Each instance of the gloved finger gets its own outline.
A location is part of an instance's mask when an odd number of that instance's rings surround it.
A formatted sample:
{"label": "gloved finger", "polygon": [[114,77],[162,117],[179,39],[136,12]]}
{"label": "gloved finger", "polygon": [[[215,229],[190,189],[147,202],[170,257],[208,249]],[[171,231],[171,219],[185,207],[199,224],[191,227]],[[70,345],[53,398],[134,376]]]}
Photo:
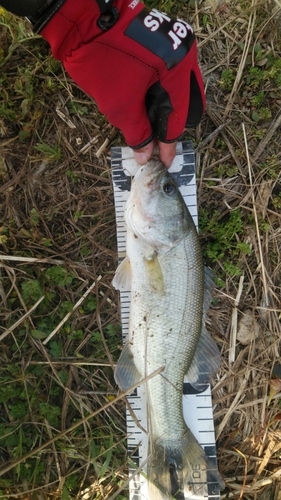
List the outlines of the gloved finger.
{"label": "gloved finger", "polygon": [[194,67],[190,74],[190,96],[187,116],[185,126],[189,128],[196,127],[200,122],[205,108],[205,104],[204,83],[203,84],[201,73],[198,65],[194,65]]}
{"label": "gloved finger", "polygon": [[148,90],[146,96],[146,109],[154,132],[160,141],[168,143],[172,141],[176,141],[181,135],[185,127],[193,127],[197,126],[201,119],[205,108],[204,86],[197,60],[196,42],[194,42],[185,58],[168,72],[164,72],[160,80],[153,84]]}
{"label": "gloved finger", "polygon": [[158,151],[159,158],[167,169],[171,166],[176,153],[176,142],[170,143],[164,143],[160,141],[153,140],[148,144],[142,148],[138,149],[139,150],[134,150],[134,157],[136,161],[139,165],[144,165],[150,160],[153,155],[156,147]]}
{"label": "gloved finger", "polygon": [[159,153],[159,158],[165,166],[167,169],[171,166],[176,154],[176,142],[168,143],[164,143],[160,141],[158,141]]}
{"label": "gloved finger", "polygon": [[153,154],[154,146],[154,141],[151,141],[151,142],[142,148],[135,150],[134,151],[134,157],[136,162],[140,165],[144,165],[149,161]]}

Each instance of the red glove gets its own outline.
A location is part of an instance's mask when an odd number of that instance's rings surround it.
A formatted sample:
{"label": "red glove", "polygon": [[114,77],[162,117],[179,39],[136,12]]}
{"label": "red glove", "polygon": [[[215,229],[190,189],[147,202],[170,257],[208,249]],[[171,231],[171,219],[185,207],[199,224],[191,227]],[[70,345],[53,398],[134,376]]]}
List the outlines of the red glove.
{"label": "red glove", "polygon": [[150,11],[138,0],[99,0],[66,0],[41,31],[41,35],[50,43],[54,57],[62,61],[66,70],[80,88],[95,99],[101,111],[113,125],[121,129],[128,144],[135,149],[140,148],[149,143],[155,136],[162,142],[172,142],[177,140],[186,126],[193,127],[200,122],[205,106],[204,90],[201,74],[198,66],[195,39],[192,29],[186,22],[172,19],[154,9]]}

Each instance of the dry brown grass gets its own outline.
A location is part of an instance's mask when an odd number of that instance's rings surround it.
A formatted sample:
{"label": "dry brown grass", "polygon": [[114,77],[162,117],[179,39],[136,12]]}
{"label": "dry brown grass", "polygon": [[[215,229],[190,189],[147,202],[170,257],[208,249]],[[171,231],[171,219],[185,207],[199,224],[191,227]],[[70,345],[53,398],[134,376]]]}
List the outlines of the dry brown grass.
{"label": "dry brown grass", "polygon": [[[33,92],[25,114],[19,113],[16,121],[0,116],[0,181],[2,241],[0,296],[1,385],[9,384],[11,390],[19,384],[28,403],[26,416],[16,416],[13,410],[15,398],[4,401],[0,413],[0,424],[5,424],[11,433],[19,431],[31,433],[32,440],[15,454],[14,445],[0,445],[0,498],[45,499],[66,498],[110,498],[127,479],[124,406],[116,397],[117,393],[112,374],[121,346],[117,293],[110,286],[116,264],[115,220],[110,171],[110,145],[124,144],[120,134],[103,120],[92,100],[82,94],[60,67],[52,66],[45,43],[36,39],[15,44],[9,54],[15,28],[12,23],[12,33],[3,25],[1,36],[4,53],[2,98],[6,105],[23,106],[24,92],[15,92],[15,84],[19,81],[18,66],[27,67],[32,74]],[[251,0],[243,2],[205,2],[175,6],[181,15],[191,20],[197,31],[201,64],[207,89],[208,107],[201,125],[191,135],[195,144],[198,175],[199,206],[211,215],[218,211],[217,224],[225,224],[234,209],[240,209],[244,229],[234,235],[235,242],[249,244],[250,252],[227,253],[242,273],[238,276],[225,273],[223,258],[208,262],[225,283],[215,290],[215,302],[209,313],[209,328],[222,350],[223,364],[213,388],[215,425],[217,434],[219,467],[227,487],[221,499],[280,500],[280,385],[270,393],[273,366],[280,361],[281,206],[280,157],[281,87],[268,77],[255,88],[249,77],[251,66],[267,71],[265,58],[271,53],[276,59],[281,57],[281,18],[279,2]],[[49,294],[49,309],[42,306],[40,293],[28,304],[23,295],[23,283],[37,278],[45,294],[57,293],[54,301]],[[72,283],[55,286],[45,279],[48,268],[62,265],[73,278]],[[60,405],[61,415],[52,423],[34,407],[34,393],[40,394],[38,401]],[[105,472],[100,478],[93,463],[93,441],[99,442],[106,434],[107,442],[94,457],[101,468],[111,446],[113,453]],[[252,99],[262,89],[266,94],[264,107],[271,112],[263,118],[254,120]],[[36,468],[43,459],[46,465],[40,481],[22,473],[25,465]],[[41,315],[51,326],[48,335],[41,339],[33,335]],[[234,77],[230,88],[223,83],[222,71],[232,68]],[[246,329],[249,339],[241,342],[241,319],[253,318]],[[88,294],[96,299],[96,308],[92,313],[83,308]],[[42,143],[60,150],[57,158],[37,147]],[[59,307],[65,301],[75,306],[73,311],[59,316]],[[203,230],[201,235],[203,250],[215,236]],[[50,347],[52,340],[61,343],[61,354],[56,358]],[[257,59],[256,44],[260,44],[264,60]],[[76,338],[72,338],[67,327],[83,333]],[[76,474],[77,480],[71,489],[67,481]],[[18,132],[26,132],[25,140],[19,141]],[[99,340],[91,341],[93,331],[97,332]],[[73,102],[78,112],[69,113]],[[49,77],[54,87],[45,85]],[[27,452],[34,460],[28,463]]]}
{"label": "dry brown grass", "polygon": [[[247,242],[251,249],[250,254],[237,256],[237,262],[241,271],[240,279],[227,277],[224,290],[216,290],[218,304],[210,312],[211,329],[220,335],[223,355],[223,367],[213,389],[215,408],[214,414],[218,443],[220,469],[226,481],[228,493],[223,493],[221,498],[266,499],[280,499],[280,432],[278,419],[280,415],[280,386],[272,399],[268,400],[273,366],[280,361],[280,314],[281,310],[280,289],[280,208],[272,203],[275,194],[280,188],[280,86],[277,101],[268,103],[273,117],[257,126],[253,121],[247,96],[259,92],[246,82],[250,67],[256,65],[254,45],[259,41],[265,49],[271,48],[280,58],[280,12],[273,2],[260,2],[253,0],[244,11],[228,2],[222,5],[209,35],[199,35],[202,61],[207,83],[208,107],[201,129],[203,141],[214,129],[219,132],[198,153],[200,206],[219,210],[222,222],[230,212],[238,208],[242,210],[244,221],[243,233],[236,236],[239,241]],[[226,95],[219,83],[223,69],[235,69],[235,78],[231,89]],[[244,346],[241,342],[241,321],[246,314],[252,316],[252,323],[246,328],[250,337]],[[236,167],[235,175],[217,175],[218,165],[226,163]],[[216,148],[218,136],[223,139],[223,147]],[[275,174],[269,173],[271,160],[276,168]],[[262,230],[262,220],[267,222],[267,231]],[[256,327],[258,332],[256,339],[253,332]],[[262,128],[262,134],[256,134]],[[224,263],[218,262],[219,268]]]}

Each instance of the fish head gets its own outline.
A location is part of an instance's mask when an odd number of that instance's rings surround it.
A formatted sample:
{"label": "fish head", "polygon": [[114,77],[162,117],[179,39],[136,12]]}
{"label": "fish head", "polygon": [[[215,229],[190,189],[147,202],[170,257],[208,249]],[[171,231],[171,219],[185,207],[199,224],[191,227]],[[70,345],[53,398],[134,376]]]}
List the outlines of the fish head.
{"label": "fish head", "polygon": [[159,251],[167,251],[180,242],[192,225],[192,219],[176,183],[165,167],[159,160],[152,158],[148,163],[140,168],[134,178],[129,198],[126,207],[125,215],[127,226],[137,237],[141,237],[149,244]]}

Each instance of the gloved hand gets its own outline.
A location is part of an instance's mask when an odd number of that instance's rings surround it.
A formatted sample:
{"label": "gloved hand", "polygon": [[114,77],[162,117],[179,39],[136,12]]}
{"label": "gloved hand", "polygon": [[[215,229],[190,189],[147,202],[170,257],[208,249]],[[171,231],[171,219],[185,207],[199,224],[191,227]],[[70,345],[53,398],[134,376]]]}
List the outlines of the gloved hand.
{"label": "gloved hand", "polygon": [[[161,143],[172,143],[178,139],[186,126],[193,127],[200,122],[205,106],[204,90],[201,74],[198,66],[195,37],[191,28],[186,22],[172,19],[154,9],[149,10],[138,0],[66,0],[58,1],[59,9],[50,20],[44,21],[45,25],[40,33],[50,44],[54,57],[61,61],[69,74],[80,88],[95,99],[101,112],[106,115],[109,121],[123,132],[126,142],[135,150],[147,151],[151,157],[154,137]],[[170,161],[162,159],[167,167]]]}

